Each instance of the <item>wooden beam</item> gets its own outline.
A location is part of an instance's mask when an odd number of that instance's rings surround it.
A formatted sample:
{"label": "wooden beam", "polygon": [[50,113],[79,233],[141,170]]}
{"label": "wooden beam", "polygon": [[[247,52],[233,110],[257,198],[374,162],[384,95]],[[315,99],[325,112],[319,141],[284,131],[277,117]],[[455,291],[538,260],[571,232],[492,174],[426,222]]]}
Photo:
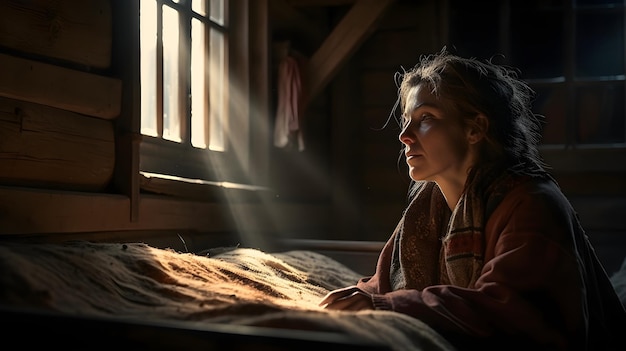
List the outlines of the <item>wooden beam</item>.
{"label": "wooden beam", "polygon": [[65,68],[32,60],[28,60],[0,53],[0,66],[4,72],[0,76],[0,96],[54,107],[91,116],[107,119],[113,119],[119,115],[122,86],[121,80]]}
{"label": "wooden beam", "polygon": [[62,234],[76,233],[76,239],[82,238],[81,233],[126,231],[164,231],[171,230],[192,231],[202,233],[228,233],[233,237],[246,235],[251,231],[258,233],[270,233],[295,235],[300,232],[307,231],[319,233],[327,232],[329,224],[329,208],[322,204],[276,203],[266,202],[213,202],[186,200],[165,196],[142,194],[139,201],[139,215],[137,221],[132,222],[128,215],[130,208],[130,199],[123,195],[99,193],[57,191],[28,188],[8,187],[0,186],[0,236],[48,234],[52,237],[55,233]]}
{"label": "wooden beam", "polygon": [[249,161],[249,167],[254,170],[254,184],[268,184],[270,172],[270,140],[272,121],[270,114],[270,105],[271,97],[270,80],[271,64],[268,50],[271,46],[269,27],[269,17],[268,0],[257,0],[250,3],[250,24],[248,29],[250,34],[249,47],[249,57],[254,57],[254,60],[249,60],[250,84],[250,92],[249,96],[250,104],[249,110],[250,130],[250,139],[252,154]]}
{"label": "wooden beam", "polygon": [[341,21],[334,29],[310,60],[307,75],[307,101],[305,105],[316,97],[326,86],[332,79],[335,74],[372,32],[378,19],[382,16],[384,12],[394,0],[358,0],[351,8]]}
{"label": "wooden beam", "polygon": [[31,0],[27,1],[19,0],[2,0],[0,4],[0,46],[21,52],[59,59],[84,66],[104,69],[110,67],[111,57],[111,44],[112,18],[110,0],[68,1]]}
{"label": "wooden beam", "polygon": [[222,205],[215,203],[204,203],[189,201],[177,201],[167,197],[147,196],[141,197],[139,221],[131,222],[128,214],[130,210],[130,199],[124,195],[53,191],[22,188],[0,187],[0,211],[7,216],[0,218],[0,234],[80,233],[85,232],[132,230],[167,230],[172,229],[208,230],[222,231],[234,228],[226,212],[218,210]]}
{"label": "wooden beam", "polygon": [[89,117],[66,111],[10,99],[0,98],[0,182],[5,185],[32,186],[85,191],[99,191],[106,188],[114,171],[115,153],[115,135],[112,121]]}
{"label": "wooden beam", "polygon": [[113,177],[113,186],[119,193],[130,197],[130,217],[133,222],[138,221],[139,209],[139,195],[140,191],[139,176],[141,129],[141,91],[140,58],[140,38],[139,19],[140,6],[138,1],[112,0],[111,5],[113,16],[117,24],[113,29],[113,66],[118,68],[116,76],[121,80],[124,88],[120,94],[120,113],[115,122],[115,134],[116,138],[115,145],[115,167]]}

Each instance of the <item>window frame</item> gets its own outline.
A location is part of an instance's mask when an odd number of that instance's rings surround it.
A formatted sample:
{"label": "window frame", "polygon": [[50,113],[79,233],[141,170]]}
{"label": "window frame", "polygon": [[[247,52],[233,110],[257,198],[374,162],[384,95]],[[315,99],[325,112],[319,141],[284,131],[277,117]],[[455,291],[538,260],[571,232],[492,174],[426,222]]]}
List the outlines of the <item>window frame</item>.
{"label": "window frame", "polygon": [[[576,76],[576,18],[581,14],[602,12],[621,14],[626,29],[626,5],[620,4],[601,6],[577,5],[575,0],[564,0],[562,12],[564,27],[565,51],[563,55],[565,73],[563,82],[537,79],[527,79],[532,88],[545,87],[562,87],[566,93],[564,110],[566,115],[566,142],[562,144],[540,144],[540,150],[547,163],[554,169],[556,174],[571,174],[578,173],[583,177],[600,174],[626,172],[626,141],[619,143],[581,143],[576,140],[577,118],[576,110],[577,90],[587,87],[598,86],[605,87],[618,84],[626,88],[626,80],[624,74],[612,76]],[[622,71],[626,73],[626,55],[624,61],[625,67]],[[626,120],[626,108],[624,111],[622,118]],[[626,50],[626,43],[623,43],[622,50]]]}
{"label": "window frame", "polygon": [[[575,73],[576,47],[576,17],[583,13],[612,13],[621,15],[626,28],[626,5],[622,3],[602,6],[577,5],[575,0],[564,0],[548,4],[542,3],[541,8],[534,2],[530,2],[527,11],[541,11],[552,12],[561,16],[563,32],[563,77],[525,79],[522,71],[522,78],[534,89],[562,89],[565,93],[563,111],[565,118],[565,142],[561,144],[549,144],[541,142],[540,152],[554,173],[567,175],[612,174],[617,176],[626,173],[626,142],[610,143],[579,143],[576,139],[577,118],[576,111],[576,91],[582,87],[620,85],[624,91],[624,114],[622,118],[626,120],[626,79],[624,75],[588,77],[577,77]],[[513,40],[511,36],[513,17],[512,0],[491,3],[492,14],[480,18],[480,22],[493,23],[491,37],[479,36],[474,43],[480,46],[482,41],[496,46],[486,51],[499,50],[509,64],[518,67],[512,54]],[[448,19],[451,30],[446,35],[445,42],[449,42],[452,47],[456,47],[452,37],[456,21],[451,12],[452,8],[448,8]],[[462,11],[460,15],[470,18],[476,23],[476,18],[466,11]],[[623,72],[626,72],[626,55],[625,53],[624,66]],[[465,27],[463,24],[456,24],[463,31]],[[467,4],[469,12],[473,5]],[[626,53],[626,42],[622,48]],[[626,130],[623,131],[626,139]]]}

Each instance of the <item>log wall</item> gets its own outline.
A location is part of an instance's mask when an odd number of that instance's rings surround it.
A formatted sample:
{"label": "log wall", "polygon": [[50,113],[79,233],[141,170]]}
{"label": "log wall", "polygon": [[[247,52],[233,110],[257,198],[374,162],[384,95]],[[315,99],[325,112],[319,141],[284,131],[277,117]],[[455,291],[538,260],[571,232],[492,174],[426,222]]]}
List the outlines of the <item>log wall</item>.
{"label": "log wall", "polygon": [[115,151],[113,126],[110,121],[86,116],[71,112],[13,99],[0,98],[0,183],[10,185],[77,190],[87,191],[92,190],[99,191],[104,189],[110,180],[114,169]]}
{"label": "log wall", "polygon": [[110,66],[112,41],[111,33],[112,19],[110,2],[105,0],[58,1],[40,0],[2,0],[0,4],[0,45],[14,51],[57,61],[72,65],[79,65],[85,68],[92,68],[105,69]]}
{"label": "log wall", "polygon": [[114,120],[119,115],[122,85],[120,80],[103,74],[111,65],[112,20],[109,0],[67,1],[29,1],[10,0],[0,2],[0,63],[0,153],[0,185],[33,187],[62,190],[101,191],[108,187],[114,171],[115,149]]}

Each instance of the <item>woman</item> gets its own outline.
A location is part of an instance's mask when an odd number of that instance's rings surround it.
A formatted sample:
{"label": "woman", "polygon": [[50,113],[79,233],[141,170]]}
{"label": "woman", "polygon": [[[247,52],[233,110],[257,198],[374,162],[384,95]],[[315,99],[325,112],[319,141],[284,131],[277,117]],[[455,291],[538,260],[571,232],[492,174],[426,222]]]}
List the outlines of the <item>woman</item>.
{"label": "woman", "polygon": [[461,349],[592,350],[626,349],[617,345],[618,333],[626,333],[626,313],[578,221],[576,214],[554,180],[544,169],[538,153],[540,122],[530,109],[534,93],[511,69],[488,62],[462,58],[444,51],[425,57],[415,68],[403,75],[399,91],[399,107],[402,113],[402,129],[399,138],[403,144],[410,177],[414,182],[411,189],[411,200],[395,230],[381,252],[374,276],[360,279],[356,285],[330,292],[320,303],[324,308],[346,310],[377,309],[401,312],[424,321]]}

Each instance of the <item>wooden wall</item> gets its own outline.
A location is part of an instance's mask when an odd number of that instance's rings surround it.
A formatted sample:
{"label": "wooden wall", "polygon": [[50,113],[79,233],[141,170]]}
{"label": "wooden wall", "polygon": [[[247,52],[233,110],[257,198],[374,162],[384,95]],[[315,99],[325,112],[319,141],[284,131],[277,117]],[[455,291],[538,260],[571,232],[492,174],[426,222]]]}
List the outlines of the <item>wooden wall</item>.
{"label": "wooden wall", "polygon": [[0,184],[5,185],[88,191],[102,191],[108,186],[113,174],[115,158],[114,119],[120,114],[121,80],[92,71],[105,71],[111,64],[112,17],[109,0],[92,0],[83,2],[9,1],[0,2],[0,43],[6,52],[0,54],[0,143]]}

